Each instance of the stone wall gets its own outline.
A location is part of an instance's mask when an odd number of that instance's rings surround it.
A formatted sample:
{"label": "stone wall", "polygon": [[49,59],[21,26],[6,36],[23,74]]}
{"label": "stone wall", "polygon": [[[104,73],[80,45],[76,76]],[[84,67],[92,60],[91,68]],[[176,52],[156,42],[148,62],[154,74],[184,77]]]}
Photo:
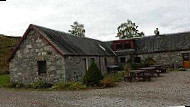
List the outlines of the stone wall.
{"label": "stone wall", "polygon": [[153,53],[144,54],[134,55],[130,55],[120,56],[119,55],[118,60],[120,63],[120,59],[121,57],[125,57],[125,59],[126,63],[128,59],[129,61],[130,57],[136,57],[134,56],[141,57],[141,61],[146,59],[150,57],[154,59],[155,60],[157,64],[164,65],[168,65],[176,67],[184,66],[183,65],[182,53],[190,53],[190,51],[176,51],[174,52],[169,52]]}
{"label": "stone wall", "polygon": [[108,59],[107,60],[107,65],[111,65],[114,64],[114,58],[112,57],[105,57],[89,56],[69,56],[65,57],[65,62],[66,76],[66,80],[69,81],[78,81],[82,80],[83,76],[85,75],[85,71],[87,70],[91,63],[91,58],[94,58],[94,60],[97,65],[101,71],[103,75],[104,74],[107,73],[107,69],[105,64],[105,60],[104,58]]}
{"label": "stone wall", "polygon": [[[24,40],[15,54],[14,58],[11,61],[9,65],[9,68],[11,81],[17,82],[21,82],[25,84],[29,83],[30,82],[34,82],[38,80],[43,80],[48,82],[52,82],[54,83],[60,81],[65,81],[65,75],[64,58],[55,51],[46,41],[41,39],[39,34],[32,30],[29,32],[26,39]],[[47,69],[47,73],[40,75],[38,73],[38,68],[37,61],[41,61],[44,60],[46,61]]]}
{"label": "stone wall", "polygon": [[182,57],[182,53],[184,52],[180,51],[177,51],[179,52],[169,52],[157,53],[145,54],[137,55],[142,58],[140,59],[143,60],[144,60],[149,57],[153,58],[156,62],[157,64],[164,65],[168,65],[178,67],[178,66],[182,66],[183,63],[182,60],[183,62]]}

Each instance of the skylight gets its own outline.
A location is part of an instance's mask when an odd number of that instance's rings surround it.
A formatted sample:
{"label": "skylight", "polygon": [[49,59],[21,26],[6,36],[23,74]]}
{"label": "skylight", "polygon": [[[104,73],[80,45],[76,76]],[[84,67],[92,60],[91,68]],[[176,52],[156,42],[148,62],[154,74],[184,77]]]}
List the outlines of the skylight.
{"label": "skylight", "polygon": [[102,46],[99,44],[98,45],[102,50],[106,51],[106,49]]}

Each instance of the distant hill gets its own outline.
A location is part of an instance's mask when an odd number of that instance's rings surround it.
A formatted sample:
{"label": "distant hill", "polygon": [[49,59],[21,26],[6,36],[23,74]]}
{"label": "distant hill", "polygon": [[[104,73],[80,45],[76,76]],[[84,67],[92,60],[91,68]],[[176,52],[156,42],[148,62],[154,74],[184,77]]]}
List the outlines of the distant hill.
{"label": "distant hill", "polygon": [[4,73],[8,73],[8,60],[11,55],[13,50],[18,43],[20,39],[20,37],[4,36],[6,35],[0,34],[0,74]]}

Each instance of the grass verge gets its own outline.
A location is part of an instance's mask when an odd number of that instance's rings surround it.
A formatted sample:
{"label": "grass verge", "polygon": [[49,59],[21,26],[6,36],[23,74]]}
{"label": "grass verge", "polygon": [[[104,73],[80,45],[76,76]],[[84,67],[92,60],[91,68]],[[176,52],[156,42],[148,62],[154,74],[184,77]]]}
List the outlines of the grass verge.
{"label": "grass verge", "polygon": [[9,74],[3,74],[1,75],[0,76],[0,87],[2,87],[4,85],[8,84],[10,80],[10,78]]}

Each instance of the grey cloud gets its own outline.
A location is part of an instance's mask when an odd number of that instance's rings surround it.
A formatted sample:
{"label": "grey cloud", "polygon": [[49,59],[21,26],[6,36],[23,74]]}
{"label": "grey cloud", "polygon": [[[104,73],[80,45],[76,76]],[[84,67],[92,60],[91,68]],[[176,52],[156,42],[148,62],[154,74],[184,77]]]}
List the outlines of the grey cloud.
{"label": "grey cloud", "polygon": [[128,0],[67,0],[50,0],[52,1],[42,0],[29,1],[27,0],[17,0],[11,1],[9,0],[0,5],[0,11],[3,15],[0,19],[1,26],[0,27],[0,32],[9,35],[22,35],[25,30],[30,23],[32,23],[63,31],[67,32],[70,28],[70,26],[74,21],[78,21],[84,24],[87,32],[86,33],[87,37],[90,37],[102,40],[108,40],[117,39],[115,37],[117,33],[117,27],[123,22],[127,21],[127,19],[131,19],[133,21],[138,25],[140,31],[144,31],[146,35],[152,35],[155,28],[159,27],[162,33],[171,33],[175,32],[188,31],[190,30],[189,26],[190,12],[189,14],[190,6],[190,0]]}

